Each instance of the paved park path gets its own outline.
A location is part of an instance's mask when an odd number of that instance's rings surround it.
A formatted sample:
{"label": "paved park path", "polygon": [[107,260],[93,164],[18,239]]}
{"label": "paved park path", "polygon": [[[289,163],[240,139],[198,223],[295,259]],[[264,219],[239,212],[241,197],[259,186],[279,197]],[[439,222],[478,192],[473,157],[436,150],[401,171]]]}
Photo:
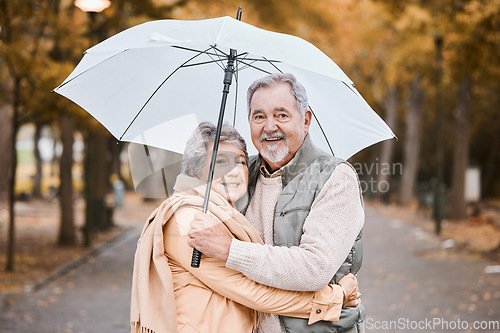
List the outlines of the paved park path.
{"label": "paved park path", "polygon": [[426,232],[419,228],[400,221],[383,218],[372,209],[368,208],[364,236],[364,260],[362,269],[358,275],[363,302],[367,309],[366,323],[368,332],[500,332],[500,274],[485,272],[492,263],[458,257],[440,256],[444,251],[440,249],[444,244],[431,233]]}
{"label": "paved park path", "polygon": [[140,225],[128,231],[113,242],[108,244],[98,255],[64,276],[58,278],[38,291],[27,295],[5,311],[0,317],[0,333],[59,333],[98,332],[102,333],[125,332],[130,332],[129,317],[129,308],[133,257],[137,240],[141,230]]}
{"label": "paved park path", "polygon": [[[500,274],[485,273],[488,262],[459,259],[428,258],[419,254],[442,245],[434,236],[405,223],[384,218],[368,207],[364,237],[364,264],[359,276],[362,298],[367,310],[367,332],[499,332],[500,328],[483,330],[488,325],[499,325],[500,317]],[[0,313],[0,333],[51,333],[55,332],[70,333],[122,333],[129,332],[129,305],[133,254],[142,223],[138,222],[137,226],[129,230],[118,239],[108,245],[98,255],[67,274],[54,280],[36,292],[26,294],[14,304]],[[477,330],[472,328],[474,324],[479,325]]]}

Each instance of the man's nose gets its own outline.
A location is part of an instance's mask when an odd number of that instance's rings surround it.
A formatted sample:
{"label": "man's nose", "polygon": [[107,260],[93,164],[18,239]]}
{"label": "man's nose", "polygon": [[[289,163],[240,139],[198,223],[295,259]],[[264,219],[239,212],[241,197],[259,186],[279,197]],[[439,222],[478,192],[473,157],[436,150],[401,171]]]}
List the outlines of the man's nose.
{"label": "man's nose", "polygon": [[274,132],[279,129],[278,128],[276,120],[272,117],[268,117],[265,124],[264,129],[265,132],[270,133]]}

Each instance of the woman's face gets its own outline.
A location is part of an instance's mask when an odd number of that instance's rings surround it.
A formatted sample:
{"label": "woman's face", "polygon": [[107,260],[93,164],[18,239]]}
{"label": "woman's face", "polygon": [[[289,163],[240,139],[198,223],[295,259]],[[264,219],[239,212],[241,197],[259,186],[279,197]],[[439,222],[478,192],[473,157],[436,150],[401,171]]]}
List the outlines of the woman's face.
{"label": "woman's face", "polygon": [[[212,189],[223,196],[232,204],[244,195],[247,189],[248,179],[248,169],[244,151],[235,146],[234,144],[226,142],[220,142],[216,162],[216,167],[214,173],[214,178],[212,184]],[[211,158],[214,143],[212,141],[207,148],[207,158],[199,175],[197,177],[206,182],[208,178]]]}

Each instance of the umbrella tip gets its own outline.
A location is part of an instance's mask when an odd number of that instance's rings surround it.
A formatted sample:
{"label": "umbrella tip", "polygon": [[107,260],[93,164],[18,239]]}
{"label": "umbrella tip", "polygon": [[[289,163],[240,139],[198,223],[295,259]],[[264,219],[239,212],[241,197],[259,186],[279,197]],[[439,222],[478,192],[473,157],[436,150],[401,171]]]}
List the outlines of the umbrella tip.
{"label": "umbrella tip", "polygon": [[242,10],[242,6],[239,6],[239,8],[237,12],[237,16],[236,19],[240,21],[241,21]]}

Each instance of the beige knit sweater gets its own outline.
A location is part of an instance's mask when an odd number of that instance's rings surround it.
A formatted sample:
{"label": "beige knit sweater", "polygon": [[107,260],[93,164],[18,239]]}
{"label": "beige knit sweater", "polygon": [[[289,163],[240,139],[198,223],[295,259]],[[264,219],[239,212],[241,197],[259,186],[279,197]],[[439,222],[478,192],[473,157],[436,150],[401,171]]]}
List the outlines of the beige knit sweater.
{"label": "beige knit sweater", "polygon": [[[357,175],[347,164],[340,164],[335,169],[313,203],[309,214],[305,221],[300,245],[294,248],[273,246],[273,220],[274,208],[282,191],[282,183],[281,176],[267,178],[261,173],[257,182],[255,191],[247,211],[246,216],[251,224],[259,230],[265,245],[243,242],[233,239],[226,266],[239,271],[256,282],[282,289],[306,291],[318,290],[327,285],[344,261],[364,223],[364,212],[359,190]],[[261,322],[260,332],[268,333],[281,332],[280,326],[277,316],[271,315]]]}

